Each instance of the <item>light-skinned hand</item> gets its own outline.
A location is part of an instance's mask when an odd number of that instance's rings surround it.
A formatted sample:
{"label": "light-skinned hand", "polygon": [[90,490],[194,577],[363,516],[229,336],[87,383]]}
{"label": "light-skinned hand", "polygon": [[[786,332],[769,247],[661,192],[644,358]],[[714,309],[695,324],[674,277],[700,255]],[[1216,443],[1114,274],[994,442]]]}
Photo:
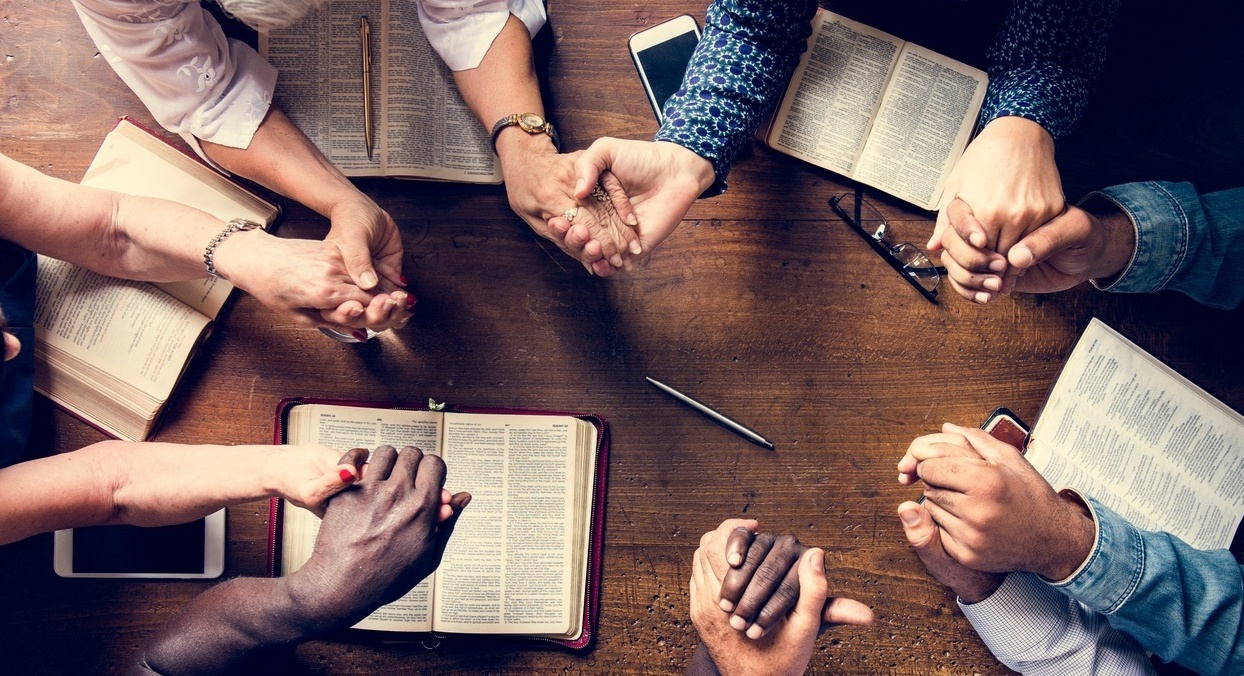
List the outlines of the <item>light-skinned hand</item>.
{"label": "light-skinned hand", "polygon": [[[619,191],[629,198],[629,211],[621,213],[624,217],[633,212],[639,247],[628,251],[625,260],[649,254],[673,232],[693,203],[716,179],[710,162],[680,145],[661,141],[654,142],[623,140],[605,137],[597,140],[577,157],[574,167],[574,197],[586,200],[596,183],[601,182],[617,204]],[[575,247],[586,241],[590,235],[577,221],[572,224],[560,216],[549,220],[549,229],[563,236],[568,246]]]}
{"label": "light-skinned hand", "polygon": [[[624,265],[624,256],[630,252],[632,246],[638,247],[635,231],[626,221],[634,218],[624,194],[616,189],[610,192],[611,202],[603,204],[591,197],[591,187],[578,197],[574,188],[574,166],[579,153],[558,154],[550,142],[537,136],[523,145],[523,152],[508,152],[501,156],[507,194],[511,208],[539,235],[552,242],[595,274],[606,276]],[[568,243],[563,233],[552,231],[549,220],[556,218],[563,220],[566,210],[576,210],[574,221],[583,237]]]}
{"label": "light-skinned hand", "polygon": [[698,549],[693,556],[693,571],[690,583],[691,619],[720,674],[727,676],[747,674],[802,674],[807,667],[821,627],[821,615],[828,595],[828,583],[824,573],[824,555],[821,549],[810,549],[799,559],[797,570],[800,586],[798,601],[793,609],[760,640],[752,640],[730,626],[727,615],[719,609],[720,580],[707,560],[704,549]]}
{"label": "light-skinned hand", "polygon": [[[808,549],[793,536],[756,533],[757,522],[753,520],[730,519],[723,522],[718,528],[702,535],[700,546],[710,564],[722,580],[719,608],[729,616],[730,625],[753,640],[765,635],[792,610],[800,595],[800,579],[797,564]],[[823,630],[839,624],[868,625],[873,621],[873,613],[867,606],[855,600],[843,598],[828,598],[822,612]]]}
{"label": "light-skinned hand", "polygon": [[[930,251],[946,248],[941,262],[947,267],[949,284],[961,295],[978,303],[988,303],[1013,284],[1017,272],[1008,266],[1006,255],[1024,236],[1063,212],[1066,204],[1054,155],[1053,137],[1037,123],[1017,116],[1006,116],[991,121],[971,143],[956,163],[947,181],[934,232],[928,244]],[[965,246],[975,250],[986,263],[961,259]],[[972,273],[968,270],[988,270],[989,274]]]}

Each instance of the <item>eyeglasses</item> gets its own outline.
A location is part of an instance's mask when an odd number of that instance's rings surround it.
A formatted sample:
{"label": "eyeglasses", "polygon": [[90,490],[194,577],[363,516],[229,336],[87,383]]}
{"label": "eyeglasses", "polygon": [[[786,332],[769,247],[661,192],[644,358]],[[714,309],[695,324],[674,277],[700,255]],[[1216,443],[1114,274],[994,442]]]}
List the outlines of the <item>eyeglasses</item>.
{"label": "eyeglasses", "polygon": [[830,198],[828,202],[833,211],[871,245],[873,249],[930,302],[937,303],[937,288],[946,269],[933,264],[926,253],[917,246],[908,242],[892,245],[884,238],[890,225],[879,211],[861,196],[858,189],[852,193],[846,193]]}

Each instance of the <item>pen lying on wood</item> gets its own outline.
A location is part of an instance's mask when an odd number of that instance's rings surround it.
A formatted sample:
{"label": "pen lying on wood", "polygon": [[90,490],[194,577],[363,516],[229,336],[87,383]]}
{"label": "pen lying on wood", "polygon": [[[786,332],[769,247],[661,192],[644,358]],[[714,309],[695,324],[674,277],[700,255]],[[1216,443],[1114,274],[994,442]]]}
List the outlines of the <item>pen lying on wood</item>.
{"label": "pen lying on wood", "polygon": [[745,426],[690,397],[650,377],[645,377],[647,381],[676,399],[756,444],[771,450],[775,448],[773,444],[757,433]]}

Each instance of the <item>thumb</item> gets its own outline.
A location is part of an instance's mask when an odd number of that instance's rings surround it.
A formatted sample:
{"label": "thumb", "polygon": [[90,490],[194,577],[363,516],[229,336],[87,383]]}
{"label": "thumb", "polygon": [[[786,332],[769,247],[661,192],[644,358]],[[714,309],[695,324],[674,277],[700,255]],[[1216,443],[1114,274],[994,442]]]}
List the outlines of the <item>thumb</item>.
{"label": "thumb", "polygon": [[574,174],[576,179],[574,197],[581,200],[586,198],[597,184],[602,173],[611,167],[616,153],[617,139],[605,137],[597,140],[579,155],[574,164]]}
{"label": "thumb", "polygon": [[949,226],[954,229],[961,239],[978,249],[984,249],[990,242],[984,227],[976,217],[970,205],[961,198],[956,197],[947,205],[946,212]]}
{"label": "thumb", "polygon": [[805,552],[800,561],[798,571],[800,588],[798,601],[788,620],[793,629],[798,632],[810,630],[814,632],[819,631],[823,612],[828,594],[828,584],[824,569],[824,551],[818,548],[811,548]]}
{"label": "thumb", "polygon": [[1067,209],[1060,215],[1031,232],[1017,243],[1007,254],[1009,262],[1014,266],[1022,269],[1031,267],[1066,249],[1085,243],[1092,233],[1092,222],[1076,209]]}
{"label": "thumb", "polygon": [[379,279],[375,270],[371,254],[370,239],[371,228],[367,224],[357,220],[357,216],[352,215],[332,224],[332,229],[342,234],[335,237],[330,236],[339,248],[343,262],[353,282],[362,290],[370,290],[377,286]]}
{"label": "thumb", "polygon": [[941,552],[940,534],[936,524],[927,510],[917,503],[909,501],[901,504],[898,509],[898,514],[907,539],[923,560],[927,552]]}
{"label": "thumb", "polygon": [[322,518],[324,509],[329,499],[354,483],[359,477],[357,468],[350,464],[343,463],[331,469],[316,480],[305,497],[305,507]]}

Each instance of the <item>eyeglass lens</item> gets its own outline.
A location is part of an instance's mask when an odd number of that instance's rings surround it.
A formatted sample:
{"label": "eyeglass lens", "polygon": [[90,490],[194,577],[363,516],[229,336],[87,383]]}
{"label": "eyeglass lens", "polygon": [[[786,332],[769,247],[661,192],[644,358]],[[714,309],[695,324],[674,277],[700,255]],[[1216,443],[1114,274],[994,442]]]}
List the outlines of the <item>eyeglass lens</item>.
{"label": "eyeglass lens", "polygon": [[876,207],[864,199],[857,199],[855,193],[849,191],[839,198],[838,205],[845,213],[857,218],[858,227],[884,245],[904,267],[905,273],[927,291],[933,291],[939,286],[940,274],[925,252],[915,245],[907,242],[894,245],[885,239],[889,226],[888,222]]}

